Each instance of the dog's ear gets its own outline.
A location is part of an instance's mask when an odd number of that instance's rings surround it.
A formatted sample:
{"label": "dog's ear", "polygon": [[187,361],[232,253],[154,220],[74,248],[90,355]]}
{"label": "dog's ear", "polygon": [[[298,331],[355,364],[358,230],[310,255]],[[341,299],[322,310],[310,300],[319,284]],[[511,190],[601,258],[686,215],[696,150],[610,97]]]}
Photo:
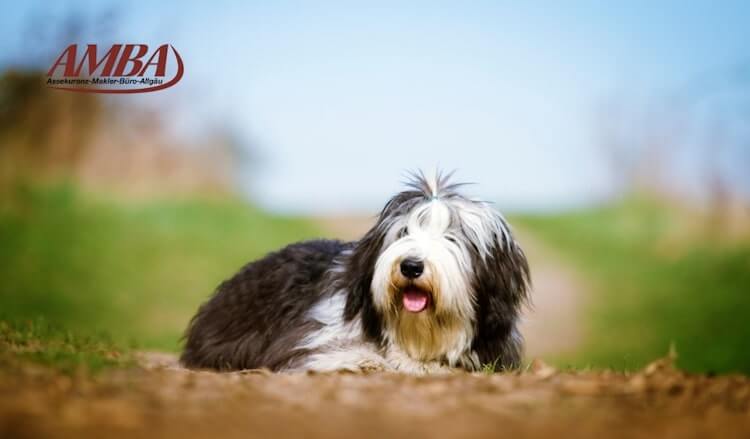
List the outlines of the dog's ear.
{"label": "dog's ear", "polygon": [[416,204],[423,199],[423,193],[416,191],[404,191],[396,195],[388,201],[381,212],[375,225],[356,243],[345,263],[344,286],[348,292],[344,313],[344,317],[348,321],[360,314],[362,320],[364,333],[371,339],[380,342],[382,341],[382,317],[380,313],[375,307],[371,289],[376,263],[384,245],[385,237],[395,218],[405,214]]}
{"label": "dog's ear", "polygon": [[380,229],[380,222],[359,241],[355,245],[346,263],[346,270],[344,278],[348,294],[344,311],[345,320],[349,321],[360,314],[364,332],[371,340],[381,341],[382,335],[381,329],[382,325],[382,319],[379,312],[375,308],[371,291],[371,286],[376,263],[383,244],[384,234]]}
{"label": "dog's ear", "polygon": [[477,261],[474,284],[477,302],[477,315],[475,336],[473,347],[479,356],[482,363],[497,362],[504,367],[516,367],[520,365],[522,354],[522,338],[516,327],[521,305],[528,300],[528,291],[530,287],[530,272],[525,254],[503,221],[504,230],[495,231],[488,256]]}

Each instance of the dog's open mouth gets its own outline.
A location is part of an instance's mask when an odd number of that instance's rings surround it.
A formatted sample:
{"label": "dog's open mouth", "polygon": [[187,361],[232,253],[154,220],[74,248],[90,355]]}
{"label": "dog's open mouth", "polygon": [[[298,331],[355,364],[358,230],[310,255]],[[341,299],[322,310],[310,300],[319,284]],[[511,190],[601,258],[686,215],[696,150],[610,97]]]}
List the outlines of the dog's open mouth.
{"label": "dog's open mouth", "polygon": [[424,311],[430,303],[431,297],[429,292],[414,286],[408,286],[402,290],[402,301],[404,309],[413,313],[418,313]]}

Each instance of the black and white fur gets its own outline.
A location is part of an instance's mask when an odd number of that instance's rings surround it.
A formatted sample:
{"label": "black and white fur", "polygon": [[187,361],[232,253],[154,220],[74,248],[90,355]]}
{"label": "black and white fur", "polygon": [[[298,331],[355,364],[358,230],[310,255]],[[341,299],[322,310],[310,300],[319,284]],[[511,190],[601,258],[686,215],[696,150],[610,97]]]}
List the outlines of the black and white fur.
{"label": "black and white fur", "polygon": [[[474,372],[489,362],[499,368],[517,368],[522,358],[523,341],[517,327],[521,304],[526,300],[530,279],[526,258],[503,217],[485,202],[468,199],[458,193],[459,184],[450,184],[447,175],[426,179],[420,172],[407,183],[408,188],[388,201],[373,228],[358,242],[316,240],[292,244],[242,268],[238,274],[221,284],[211,299],[202,306],[188,328],[181,361],[186,367],[233,370],[265,367],[275,371],[392,370],[418,374],[461,368]],[[429,307],[418,313],[407,311],[401,301],[406,287],[429,293]],[[406,259],[422,261],[423,271],[416,277],[403,275],[402,262]]]}

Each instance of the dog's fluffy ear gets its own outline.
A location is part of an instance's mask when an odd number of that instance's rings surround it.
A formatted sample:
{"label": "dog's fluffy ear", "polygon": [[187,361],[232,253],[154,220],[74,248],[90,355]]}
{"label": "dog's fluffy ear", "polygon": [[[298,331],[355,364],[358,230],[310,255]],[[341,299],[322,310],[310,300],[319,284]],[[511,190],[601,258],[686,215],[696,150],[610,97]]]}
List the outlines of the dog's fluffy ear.
{"label": "dog's fluffy ear", "polygon": [[383,244],[384,235],[377,224],[361,240],[357,242],[346,262],[346,272],[344,278],[345,286],[348,292],[344,313],[344,318],[348,321],[360,314],[365,335],[370,339],[378,342],[382,341],[382,334],[381,329],[382,319],[374,305],[371,288],[376,262]]}
{"label": "dog's fluffy ear", "polygon": [[477,303],[477,316],[475,336],[472,347],[478,353],[481,363],[495,363],[504,367],[519,367],[522,357],[523,340],[516,326],[521,306],[528,298],[528,291],[530,287],[530,274],[527,260],[522,249],[509,232],[504,234],[498,231],[495,235],[489,256],[478,262],[474,280]]}
{"label": "dog's fluffy ear", "polygon": [[354,247],[345,264],[344,287],[349,291],[344,311],[344,317],[348,321],[361,314],[364,334],[373,341],[382,342],[382,317],[375,307],[371,290],[376,262],[382,250],[386,234],[396,218],[402,215],[423,199],[424,195],[417,191],[405,191],[396,195],[388,201],[381,212],[376,223]]}

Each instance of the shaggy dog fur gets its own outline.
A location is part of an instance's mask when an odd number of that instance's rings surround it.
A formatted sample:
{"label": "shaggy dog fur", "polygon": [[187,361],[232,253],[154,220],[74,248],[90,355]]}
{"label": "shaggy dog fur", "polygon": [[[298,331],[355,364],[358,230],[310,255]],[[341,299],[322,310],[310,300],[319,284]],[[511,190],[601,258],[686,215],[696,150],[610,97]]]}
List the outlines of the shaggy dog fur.
{"label": "shaggy dog fur", "polygon": [[526,258],[503,217],[486,203],[464,197],[458,191],[460,185],[449,183],[447,175],[428,179],[420,173],[407,183],[408,188],[388,201],[373,228],[358,242],[316,240],[293,244],[245,266],[233,277],[220,285],[214,295],[201,307],[187,329],[185,348],[180,360],[186,367],[225,370],[267,368],[276,371],[317,370],[393,370],[419,374],[461,368],[476,371],[489,362],[500,368],[516,368],[522,359],[522,339],[517,328],[521,304],[526,300],[530,280]]}

